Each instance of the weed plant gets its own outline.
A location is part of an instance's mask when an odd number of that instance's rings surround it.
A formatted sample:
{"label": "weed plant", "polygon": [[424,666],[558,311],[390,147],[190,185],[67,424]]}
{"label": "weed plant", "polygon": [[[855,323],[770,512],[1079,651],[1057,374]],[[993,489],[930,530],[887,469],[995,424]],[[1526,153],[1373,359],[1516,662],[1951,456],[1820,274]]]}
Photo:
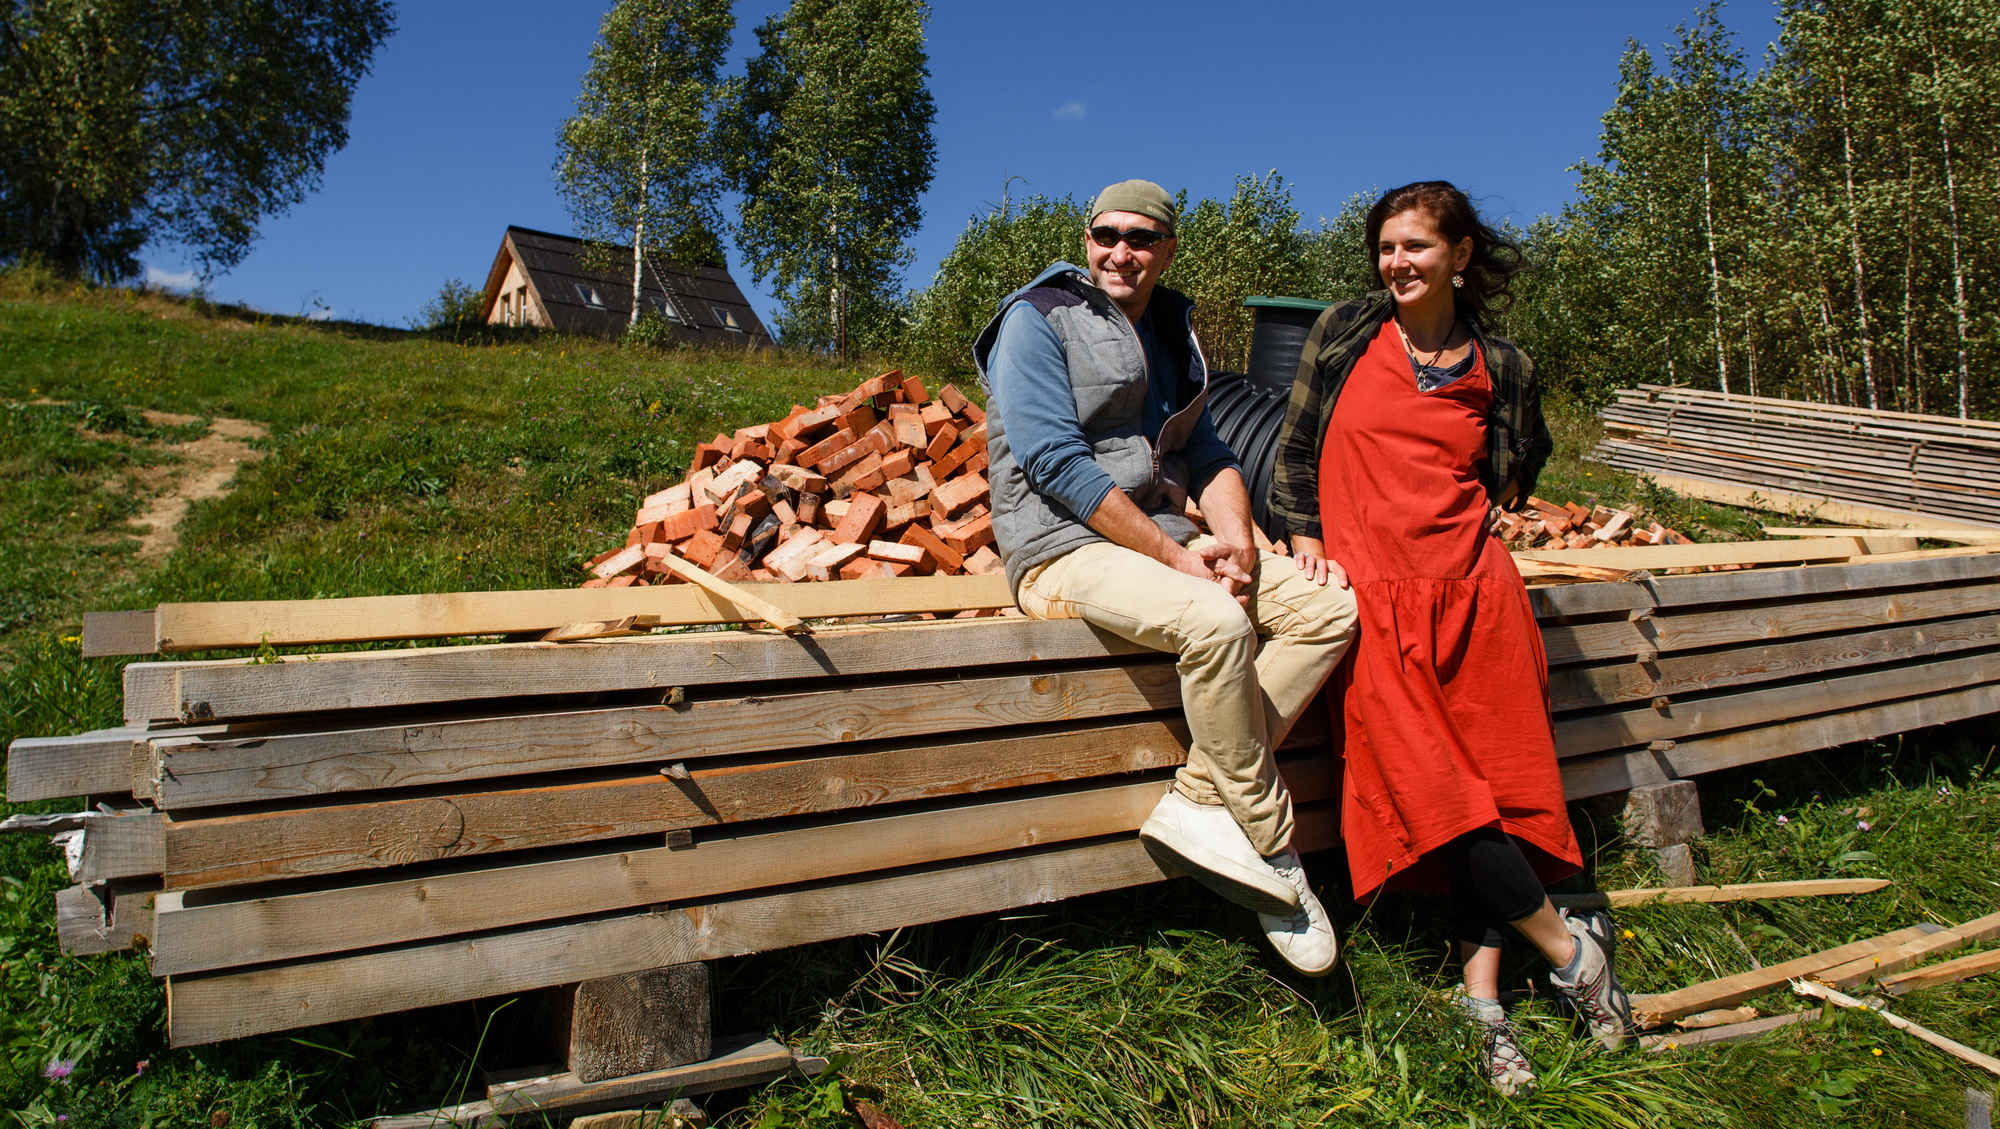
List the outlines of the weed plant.
{"label": "weed plant", "polygon": [[[514,331],[455,342],[372,327],[315,324],[125,292],[51,289],[0,274],[0,742],[118,723],[120,663],[80,657],[80,612],[178,600],[288,598],[571,585],[578,562],[620,540],[637,498],[678,478],[694,443],[863,377],[803,358],[633,349]],[[1747,1044],[1667,1055],[1595,1055],[1543,1001],[1525,1003],[1521,1022],[1544,1083],[1534,1098],[1501,1100],[1476,1081],[1462,1031],[1440,1001],[1450,978],[1432,905],[1387,898],[1364,914],[1338,895],[1338,856],[1309,858],[1337,913],[1347,959],[1327,981],[1301,981],[1278,968],[1247,916],[1182,883],[719,963],[719,1031],[767,1030],[837,1063],[827,1075],[710,1103],[724,1126],[852,1126],[849,1096],[869,1096],[909,1126],[1741,1126],[1961,1124],[1964,1087],[1993,1084],[1865,1016],[1837,1015]],[[165,1045],[163,994],[138,954],[65,958],[57,946],[52,898],[68,881],[61,858],[37,837],[0,836],[0,1110],[20,1126],[348,1126],[376,1113],[455,1103],[478,1092],[486,1070],[546,1063],[536,1008],[491,1000],[185,1050]],[[1704,778],[1703,873],[1717,882],[1880,874],[1896,884],[1864,897],[1626,911],[1623,969],[1635,990],[1658,991],[1926,920],[1952,924],[1993,910],[2000,859],[2000,804],[1990,727],[1970,724],[1910,741],[1868,744]],[[141,566],[132,553],[147,473],[170,468],[160,444],[195,432],[149,428],[136,408],[266,423],[265,454],[228,495],[195,506],[164,564]],[[2000,993],[1988,979],[1904,997],[1896,1010],[1978,1047],[2000,1049]],[[1563,414],[1545,496],[1620,504],[1633,497],[1605,470],[1583,460],[1589,425]],[[1647,852],[1626,849],[1599,819],[1587,847],[1602,887],[1657,884]],[[1798,1006],[1777,991],[1752,1002],[1773,1012]],[[1520,961],[1509,982],[1527,988],[1533,961]]]}

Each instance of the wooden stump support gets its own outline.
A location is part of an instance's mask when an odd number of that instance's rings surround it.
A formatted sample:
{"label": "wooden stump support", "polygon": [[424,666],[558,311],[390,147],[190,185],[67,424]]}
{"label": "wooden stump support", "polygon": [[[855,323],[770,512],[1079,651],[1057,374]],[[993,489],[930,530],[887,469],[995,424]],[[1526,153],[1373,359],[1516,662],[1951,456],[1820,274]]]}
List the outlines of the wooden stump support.
{"label": "wooden stump support", "polygon": [[1621,818],[1626,838],[1635,845],[1650,849],[1659,868],[1673,885],[1694,885],[1698,880],[1690,846],[1691,841],[1705,833],[1700,811],[1698,787],[1694,781],[1682,779],[1633,788],[1627,794]]}

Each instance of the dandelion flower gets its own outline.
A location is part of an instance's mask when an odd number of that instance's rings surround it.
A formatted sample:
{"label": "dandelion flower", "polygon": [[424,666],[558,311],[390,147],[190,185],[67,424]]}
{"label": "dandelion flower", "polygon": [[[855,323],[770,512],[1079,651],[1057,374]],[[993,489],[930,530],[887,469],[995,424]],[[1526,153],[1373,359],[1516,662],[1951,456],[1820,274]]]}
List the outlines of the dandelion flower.
{"label": "dandelion flower", "polygon": [[1871,1054],[1876,1057],[1880,1057],[1885,1053],[1880,1047],[1871,1048]]}
{"label": "dandelion flower", "polygon": [[1622,938],[1626,940],[1633,940],[1636,936],[1635,932],[1629,928],[1622,929]]}

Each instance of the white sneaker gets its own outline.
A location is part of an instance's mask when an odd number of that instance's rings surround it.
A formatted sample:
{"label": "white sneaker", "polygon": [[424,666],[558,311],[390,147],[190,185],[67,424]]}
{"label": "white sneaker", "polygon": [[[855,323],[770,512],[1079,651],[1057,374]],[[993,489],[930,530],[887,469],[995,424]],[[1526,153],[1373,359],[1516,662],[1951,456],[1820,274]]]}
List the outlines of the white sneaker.
{"label": "white sneaker", "polygon": [[1606,1051],[1615,1051],[1637,1030],[1630,1001],[1615,974],[1615,943],[1608,915],[1597,913],[1571,915],[1564,912],[1563,921],[1577,946],[1571,973],[1566,977],[1561,969],[1550,970],[1551,983],[1584,1021],[1592,1038]]}
{"label": "white sneaker", "polygon": [[1470,1023],[1478,1042],[1477,1067],[1482,1077],[1501,1095],[1512,1097],[1533,1093],[1536,1082],[1531,1064],[1520,1047],[1518,1034],[1511,1024],[1503,1007],[1498,1001],[1472,997],[1460,987],[1452,991],[1452,1001]]}
{"label": "white sneaker", "polygon": [[1302,866],[1293,850],[1288,848],[1278,854],[1266,857],[1266,862],[1296,891],[1300,906],[1289,915],[1259,914],[1260,924],[1277,953],[1298,972],[1311,977],[1325,976],[1334,968],[1338,954],[1337,939],[1323,906],[1310,889]]}
{"label": "white sneaker", "polygon": [[1238,823],[1224,806],[1197,804],[1170,788],[1139,830],[1139,836],[1151,856],[1167,873],[1188,875],[1225,899],[1259,912],[1289,915],[1299,907],[1299,888],[1278,873],[1255,849]]}

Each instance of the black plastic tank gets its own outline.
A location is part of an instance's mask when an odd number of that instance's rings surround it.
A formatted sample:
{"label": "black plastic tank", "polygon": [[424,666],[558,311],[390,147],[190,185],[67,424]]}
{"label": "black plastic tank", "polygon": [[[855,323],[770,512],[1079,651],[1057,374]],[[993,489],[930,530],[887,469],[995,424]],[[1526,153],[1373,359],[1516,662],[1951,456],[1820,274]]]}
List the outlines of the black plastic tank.
{"label": "black plastic tank", "polygon": [[1242,465],[1255,519],[1267,535],[1277,540],[1284,532],[1270,516],[1268,500],[1278,438],[1303,346],[1313,322],[1329,303],[1310,299],[1254,296],[1243,303],[1255,315],[1248,373],[1216,372],[1210,377],[1209,410],[1221,440],[1232,448]]}

